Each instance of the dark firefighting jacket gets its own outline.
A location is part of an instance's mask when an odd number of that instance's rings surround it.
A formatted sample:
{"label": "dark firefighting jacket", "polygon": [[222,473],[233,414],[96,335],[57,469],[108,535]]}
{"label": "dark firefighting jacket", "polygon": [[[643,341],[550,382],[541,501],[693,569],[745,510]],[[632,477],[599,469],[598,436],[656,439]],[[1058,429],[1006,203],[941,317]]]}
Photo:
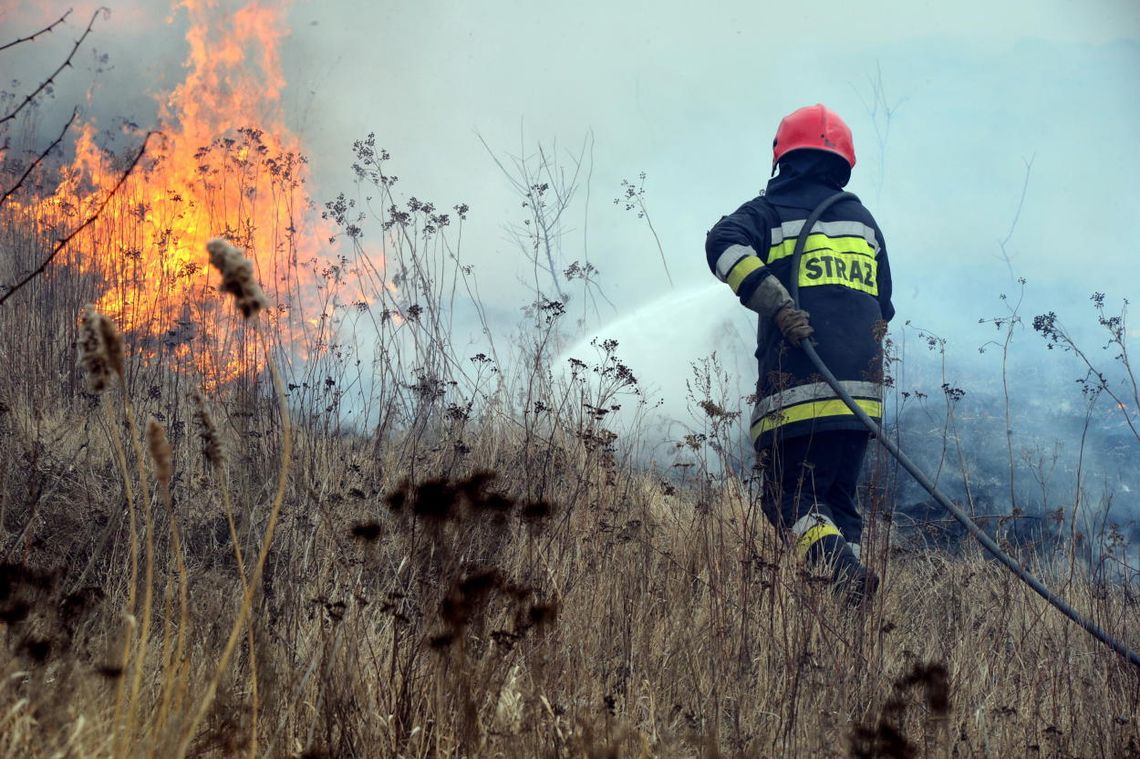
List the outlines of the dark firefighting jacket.
{"label": "dark firefighting jacket", "polygon": [[[809,312],[818,354],[864,411],[874,419],[882,418],[882,336],[892,315],[890,270],[883,236],[870,212],[858,201],[844,200],[833,204],[812,228],[801,259],[798,275],[800,307]],[[764,277],[773,276],[790,289],[792,251],[805,219],[821,201],[840,190],[849,173],[836,171],[831,155],[811,150],[789,154],[765,192],[722,219],[707,234],[706,253],[710,269],[735,292],[743,304],[760,310],[753,297]],[[802,436],[829,430],[863,430],[863,426],[814,369],[805,353],[785,340],[769,315],[759,316],[756,356],[758,363],[757,401],[751,418],[751,437],[757,450],[772,444],[778,437]]]}

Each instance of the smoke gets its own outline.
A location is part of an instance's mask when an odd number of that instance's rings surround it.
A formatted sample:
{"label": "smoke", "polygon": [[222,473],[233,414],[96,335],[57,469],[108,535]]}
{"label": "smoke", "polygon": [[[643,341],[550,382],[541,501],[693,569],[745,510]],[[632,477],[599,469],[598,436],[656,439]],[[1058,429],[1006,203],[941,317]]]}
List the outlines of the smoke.
{"label": "smoke", "polygon": [[[786,111],[808,102],[825,101],[852,123],[860,159],[850,188],[871,202],[886,232],[900,283],[898,299],[904,313],[951,300],[976,313],[1017,275],[1082,294],[1128,280],[1138,266],[1104,219],[1128,217],[1140,199],[1133,179],[1140,165],[1127,125],[1140,122],[1140,103],[1132,96],[1140,55],[1136,18],[1121,5],[1092,14],[1057,3],[1028,12],[986,7],[986,25],[964,24],[961,8],[906,10],[916,24],[899,26],[899,8],[865,3],[856,14],[840,2],[812,6],[813,39],[836,41],[807,49],[778,35],[739,44],[757,29],[771,29],[782,11],[737,4],[699,19],[655,7],[656,34],[646,39],[637,12],[596,7],[533,14],[501,0],[472,10],[426,4],[370,10],[345,2],[292,6],[281,51],[287,126],[300,135],[311,160],[314,196],[320,202],[353,190],[351,143],[372,131],[393,155],[407,192],[443,207],[471,203],[464,256],[481,274],[485,298],[508,313],[529,300],[526,265],[503,226],[520,220],[517,198],[478,142],[477,131],[501,157],[531,154],[538,139],[574,146],[593,129],[597,148],[570,210],[567,262],[588,254],[608,287],[621,292],[614,318],[665,295],[669,284],[654,269],[655,249],[647,231],[609,201],[620,192],[620,180],[647,172],[647,202],[680,289],[706,281],[702,245],[706,228],[764,184],[772,131]],[[185,9],[135,2],[116,5],[57,85],[42,137],[78,102],[101,128],[116,131],[124,121],[152,128],[164,96],[181,81],[188,52]],[[61,60],[95,5],[78,6],[63,29],[7,54],[5,73],[27,89]],[[3,11],[4,27],[18,33],[51,20],[40,4],[8,2]],[[1033,162],[1022,213],[1006,248],[1012,273],[996,244],[1010,231],[1029,159]],[[258,3],[228,0],[210,11],[222,23]]]}
{"label": "smoke", "polygon": [[[1034,315],[1054,310],[1107,367],[1114,366],[1086,298],[1101,289],[1115,302],[1134,295],[1140,264],[1120,235],[1140,204],[1140,156],[1133,144],[1140,103],[1133,95],[1140,62],[1140,31],[1133,8],[1123,2],[1091,13],[1062,2],[963,9],[825,3],[792,12],[739,3],[699,17],[665,8],[578,6],[538,13],[505,0],[467,9],[430,3],[369,9],[345,2],[292,6],[282,50],[285,120],[300,136],[311,161],[314,199],[362,195],[351,172],[351,142],[374,130],[393,157],[404,195],[432,199],[439,208],[470,202],[460,255],[475,273],[492,330],[505,337],[517,326],[520,308],[533,300],[529,264],[504,227],[521,222],[520,200],[480,145],[476,132],[504,159],[532,154],[538,139],[574,145],[591,129],[597,145],[566,214],[560,265],[586,258],[597,267],[604,300],[577,333],[584,341],[566,355],[584,352],[591,334],[618,339],[620,356],[662,401],[663,434],[694,421],[684,381],[693,363],[714,351],[734,380],[726,400],[743,408],[753,380],[751,318],[709,274],[703,256],[703,236],[715,220],[752,196],[765,181],[772,130],[784,113],[820,100],[841,112],[854,129],[859,160],[850,188],[867,200],[885,231],[896,284],[896,391],[912,393],[896,417],[903,435],[928,464],[940,460],[943,383],[967,391],[954,408],[960,437],[995,481],[1008,480],[1004,400],[1009,385],[1016,456],[1059,439],[1065,460],[1054,469],[1072,491],[1087,405],[1076,382],[1085,372],[1072,355],[1048,351],[1029,325]],[[154,126],[163,101],[186,73],[185,11],[136,2],[115,6],[40,111],[43,137],[78,103],[104,129]],[[1103,484],[1121,510],[1135,491],[1122,451],[1137,451],[1115,427],[1118,416],[1101,396],[1084,438],[1083,481]],[[66,27],[6,58],[7,90],[24,91],[62,59],[95,6],[77,6]],[[647,174],[645,198],[678,289],[671,291],[658,266],[656,246],[643,222],[609,202],[642,170]],[[0,21],[16,34],[52,20],[40,4],[8,2]],[[1002,382],[1002,329],[984,320],[1008,316],[1007,304],[1021,297],[1018,276],[1028,280]],[[770,30],[802,27],[801,12],[811,12],[812,47]],[[926,349],[918,327],[945,339],[945,354]],[[252,4],[235,0],[216,5],[221,20]],[[644,12],[652,15],[654,34],[646,35]],[[365,244],[384,247],[375,234]]]}
{"label": "smoke", "polygon": [[[993,298],[991,310],[977,314],[923,314],[954,336],[941,337],[900,315],[889,336],[891,382],[886,395],[885,430],[951,497],[981,517],[990,529],[1009,514],[1021,515],[1006,529],[1034,542],[1074,528],[1099,553],[1116,530],[1127,545],[1140,543],[1140,484],[1133,466],[1140,444],[1135,430],[1140,427],[1131,377],[1091,301],[1084,310],[1084,320],[1067,325],[1069,336],[1098,370],[1093,376],[1074,352],[1054,347],[1033,328],[1033,316],[1050,303],[1048,295],[1030,291]],[[702,395],[694,390],[705,359],[714,354],[728,381],[710,401],[742,414],[736,436],[738,450],[728,452],[728,465],[748,470],[747,421],[757,372],[753,358],[755,316],[739,305],[725,286],[718,284],[659,300],[599,329],[596,335],[570,348],[560,361],[587,360],[602,340],[617,341],[616,354],[644,383],[650,413],[642,419],[628,408],[614,426],[662,440],[650,453],[664,468],[678,460],[676,443],[703,424]],[[887,462],[899,530],[945,517],[916,482]],[[939,530],[948,546],[963,536],[951,522]],[[1124,304],[1113,300],[1103,312],[1110,318]],[[1124,345],[1134,352],[1139,348],[1134,337]]]}
{"label": "smoke", "polygon": [[[75,53],[71,66],[61,71],[40,100],[30,125],[42,144],[48,143],[75,107],[79,108],[82,120],[96,123],[104,131],[103,138],[113,148],[123,130],[134,133],[155,126],[161,97],[178,83],[185,54],[185,18],[150,4],[121,5],[109,10],[98,2],[72,5],[64,23],[50,33],[5,52],[5,74],[1,89],[20,97],[35,89],[66,59],[89,22],[93,32]],[[26,36],[53,23],[68,11],[68,6],[23,2],[4,2],[0,8],[0,25],[5,30],[4,41]]]}

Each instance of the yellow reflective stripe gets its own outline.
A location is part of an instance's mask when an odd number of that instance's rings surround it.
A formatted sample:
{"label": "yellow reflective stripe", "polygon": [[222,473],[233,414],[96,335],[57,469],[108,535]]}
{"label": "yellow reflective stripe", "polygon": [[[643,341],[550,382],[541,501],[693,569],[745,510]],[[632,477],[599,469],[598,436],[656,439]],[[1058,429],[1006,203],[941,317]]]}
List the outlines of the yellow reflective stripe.
{"label": "yellow reflective stripe", "polygon": [[807,554],[813,544],[826,537],[836,535],[841,535],[840,531],[834,524],[826,523],[821,523],[810,529],[801,536],[796,542],[795,549],[798,555],[802,557]]}
{"label": "yellow reflective stripe", "polygon": [[[755,422],[770,413],[814,400],[828,400],[836,398],[836,394],[828,383],[821,381],[777,390],[771,394],[762,398],[755,404],[750,422]],[[854,398],[881,399],[883,394],[881,383],[855,380],[840,380],[840,386]]]}
{"label": "yellow reflective stripe", "polygon": [[816,250],[803,254],[799,275],[799,287],[807,287],[832,284],[840,285],[875,296],[878,294],[877,279],[877,260],[860,253],[845,253],[832,250]]}
{"label": "yellow reflective stripe", "polygon": [[732,289],[734,293],[738,292],[739,288],[743,281],[748,275],[764,266],[764,263],[756,256],[747,256],[734,265],[725,279],[727,283]]}
{"label": "yellow reflective stripe", "polygon": [[[796,422],[836,416],[853,416],[854,414],[841,399],[832,399],[828,400],[803,403],[776,411],[762,418],[752,426],[751,435],[754,441],[766,433],[779,427]],[[870,416],[876,418],[882,418],[882,401],[856,398],[854,403]]]}
{"label": "yellow reflective stripe", "polygon": [[[870,243],[862,237],[832,237],[819,233],[809,234],[805,247],[805,256],[810,252],[818,250],[864,255],[874,258],[875,253]],[[770,247],[767,259],[769,265],[775,261],[792,255],[797,240],[793,237]]]}

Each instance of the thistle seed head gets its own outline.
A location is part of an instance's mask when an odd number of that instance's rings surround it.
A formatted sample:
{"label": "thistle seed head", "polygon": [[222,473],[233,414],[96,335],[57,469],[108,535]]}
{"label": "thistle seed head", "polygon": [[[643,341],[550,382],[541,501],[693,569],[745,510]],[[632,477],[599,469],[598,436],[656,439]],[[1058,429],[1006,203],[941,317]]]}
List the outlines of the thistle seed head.
{"label": "thistle seed head", "polygon": [[85,307],[79,335],[79,365],[84,371],[88,390],[93,393],[101,393],[110,382],[112,373],[116,374],[122,379],[124,372],[124,356],[121,336],[112,321],[104,315],[96,311],[92,304]]}
{"label": "thistle seed head", "polygon": [[224,455],[219,433],[216,425],[201,393],[195,389],[192,398],[194,405],[194,417],[202,445],[202,453],[208,464],[214,468],[220,468],[224,462]]}
{"label": "thistle seed head", "polygon": [[252,262],[238,249],[225,240],[217,237],[206,244],[210,262],[222,275],[222,291],[234,295],[236,305],[246,319],[253,317],[262,309],[268,307],[268,300],[253,275]]}
{"label": "thistle seed head", "polygon": [[125,363],[122,338],[114,323],[107,316],[102,316],[98,321],[99,329],[102,335],[108,362],[111,369],[121,380],[124,376]]}
{"label": "thistle seed head", "polygon": [[156,477],[165,487],[169,488],[172,470],[172,450],[163,427],[156,419],[152,418],[148,421],[146,436],[149,451],[154,464]]}

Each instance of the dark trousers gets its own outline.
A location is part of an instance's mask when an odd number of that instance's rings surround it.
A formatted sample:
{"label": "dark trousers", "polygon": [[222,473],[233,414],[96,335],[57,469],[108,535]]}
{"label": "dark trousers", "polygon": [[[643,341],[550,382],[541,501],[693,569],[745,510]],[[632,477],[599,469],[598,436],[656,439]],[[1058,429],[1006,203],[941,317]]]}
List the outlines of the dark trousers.
{"label": "dark trousers", "polygon": [[840,430],[823,432],[780,440],[767,450],[764,513],[777,528],[790,528],[800,519],[813,511],[833,522],[848,543],[860,543],[863,522],[856,506],[856,490],[869,440],[868,432]]}

